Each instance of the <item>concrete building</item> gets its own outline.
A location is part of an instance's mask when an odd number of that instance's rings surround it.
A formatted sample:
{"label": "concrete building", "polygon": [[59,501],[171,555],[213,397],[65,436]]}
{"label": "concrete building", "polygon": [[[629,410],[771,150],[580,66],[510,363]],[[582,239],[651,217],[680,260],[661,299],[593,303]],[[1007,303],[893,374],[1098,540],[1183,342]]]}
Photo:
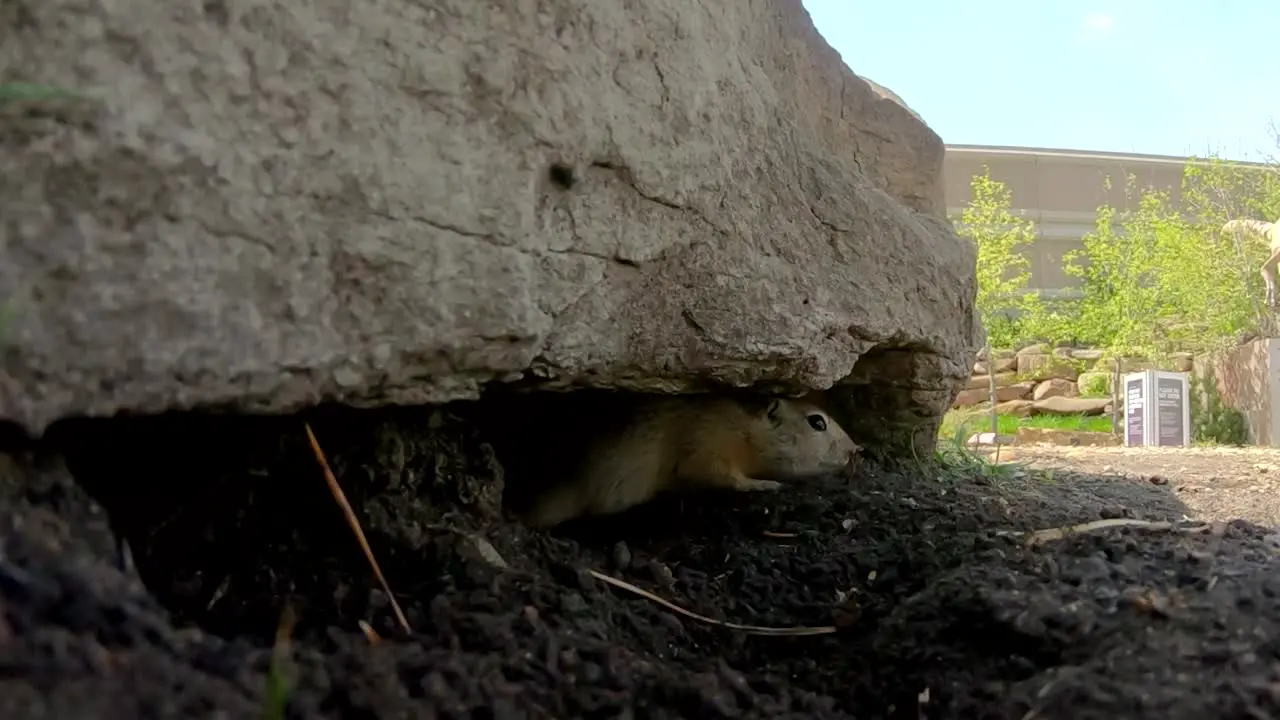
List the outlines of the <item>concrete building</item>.
{"label": "concrete building", "polygon": [[[1138,187],[1152,187],[1168,190],[1176,203],[1179,199],[1184,168],[1188,158],[1169,156],[993,146],[947,145],[944,161],[945,197],[949,214],[955,222],[971,198],[971,179],[988,167],[992,178],[1006,184],[1010,188],[1014,210],[1037,224],[1041,238],[1028,253],[1030,261],[1030,287],[1049,297],[1074,296],[1080,280],[1063,271],[1063,256],[1069,251],[1084,247],[1080,239],[1094,228],[1097,208],[1105,204],[1121,210],[1129,206],[1125,189],[1127,176],[1134,175]],[[1109,176],[1112,188],[1105,186]]]}

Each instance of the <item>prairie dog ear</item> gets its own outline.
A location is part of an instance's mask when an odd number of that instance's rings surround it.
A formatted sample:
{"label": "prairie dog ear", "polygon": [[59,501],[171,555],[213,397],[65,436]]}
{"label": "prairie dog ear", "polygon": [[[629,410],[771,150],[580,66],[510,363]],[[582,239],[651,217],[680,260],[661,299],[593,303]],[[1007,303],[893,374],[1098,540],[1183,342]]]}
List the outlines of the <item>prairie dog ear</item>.
{"label": "prairie dog ear", "polygon": [[777,398],[771,398],[768,404],[765,412],[766,416],[775,426],[780,424],[782,419],[780,413],[782,405],[782,401]]}

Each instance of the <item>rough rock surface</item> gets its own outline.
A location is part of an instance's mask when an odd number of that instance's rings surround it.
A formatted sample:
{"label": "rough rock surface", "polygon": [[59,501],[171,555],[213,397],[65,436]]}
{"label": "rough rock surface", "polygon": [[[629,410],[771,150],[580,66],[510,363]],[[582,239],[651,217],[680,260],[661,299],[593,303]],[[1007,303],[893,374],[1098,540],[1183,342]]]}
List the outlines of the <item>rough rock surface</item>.
{"label": "rough rock surface", "polygon": [[[548,3],[210,2],[15,0],[0,8],[0,65],[4,77],[90,94],[80,101],[30,101],[0,108],[0,300],[10,309],[0,393],[0,415],[38,433],[58,417],[212,406],[281,412],[329,400],[360,406],[437,402],[474,396],[490,382],[515,380],[680,392],[719,382],[825,389],[844,379],[861,384],[840,394],[851,430],[871,442],[938,419],[968,373],[975,345],[973,253],[942,216],[940,139],[909,111],[851,73],[815,30],[798,0],[750,2]],[[875,411],[862,434],[854,409]]]}
{"label": "rough rock surface", "polygon": [[[1035,383],[1029,382],[1021,382],[997,387],[996,394],[996,402],[1001,403],[1025,399],[1032,393]],[[958,393],[952,405],[957,408],[970,406],[990,401],[990,390],[985,388],[965,389]]]}
{"label": "rough rock surface", "polygon": [[1051,378],[1035,385],[1034,391],[1032,395],[1032,399],[1037,401],[1052,397],[1073,397],[1077,395],[1076,383],[1066,379],[1060,378]]}
{"label": "rough rock surface", "polygon": [[1033,405],[1033,412],[1037,414],[1080,415],[1102,415],[1111,403],[1109,398],[1075,398],[1054,396],[1035,401]]}

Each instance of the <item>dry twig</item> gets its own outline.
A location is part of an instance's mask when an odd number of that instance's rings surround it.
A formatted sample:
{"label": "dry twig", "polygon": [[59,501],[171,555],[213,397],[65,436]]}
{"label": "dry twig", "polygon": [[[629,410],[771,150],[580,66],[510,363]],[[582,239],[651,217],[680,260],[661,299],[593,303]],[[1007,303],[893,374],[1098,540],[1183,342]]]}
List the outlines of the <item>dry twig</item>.
{"label": "dry twig", "polygon": [[412,631],[374,556],[356,516],[328,464],[324,454],[309,424],[304,424],[311,446],[322,469],[329,487],[359,543],[377,578],[389,600],[398,622],[407,635]]}
{"label": "dry twig", "polygon": [[619,579],[604,574],[592,569],[588,569],[589,574],[606,583],[639,595],[683,616],[705,623],[720,626],[750,634],[769,636],[809,636],[834,633],[838,630],[835,626],[778,628],[746,625],[718,620],[689,611],[643,589]]}
{"label": "dry twig", "polygon": [[368,622],[362,619],[357,621],[358,626],[366,637],[370,645],[374,645],[381,641],[381,638]]}
{"label": "dry twig", "polygon": [[998,535],[1021,537],[1025,536],[1024,543],[1029,546],[1036,545],[1065,538],[1069,535],[1118,527],[1130,527],[1147,530],[1162,531],[1197,532],[1206,530],[1210,526],[1203,524],[1185,525],[1164,521],[1150,521],[1135,519],[1116,518],[1114,519],[1105,519],[1069,526],[1039,530],[1031,532],[1011,531],[1000,531]]}

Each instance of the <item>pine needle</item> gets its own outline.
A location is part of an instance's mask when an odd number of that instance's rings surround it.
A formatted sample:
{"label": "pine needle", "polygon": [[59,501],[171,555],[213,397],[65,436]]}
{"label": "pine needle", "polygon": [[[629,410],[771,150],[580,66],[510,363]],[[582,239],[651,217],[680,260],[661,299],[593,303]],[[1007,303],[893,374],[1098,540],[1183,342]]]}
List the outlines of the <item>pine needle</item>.
{"label": "pine needle", "polygon": [[809,636],[836,633],[837,628],[833,626],[811,627],[795,627],[783,628],[746,625],[723,621],[698,614],[680,607],[650,592],[619,579],[601,573],[592,569],[588,569],[589,574],[606,583],[641,596],[683,616],[705,623],[736,630],[749,634],[767,636]]}
{"label": "pine needle", "polygon": [[342,510],[348,524],[354,533],[377,579],[381,585],[389,600],[397,620],[407,635],[412,631],[374,556],[356,516],[328,464],[325,456],[309,424],[303,423],[313,451],[322,469],[331,492]]}

